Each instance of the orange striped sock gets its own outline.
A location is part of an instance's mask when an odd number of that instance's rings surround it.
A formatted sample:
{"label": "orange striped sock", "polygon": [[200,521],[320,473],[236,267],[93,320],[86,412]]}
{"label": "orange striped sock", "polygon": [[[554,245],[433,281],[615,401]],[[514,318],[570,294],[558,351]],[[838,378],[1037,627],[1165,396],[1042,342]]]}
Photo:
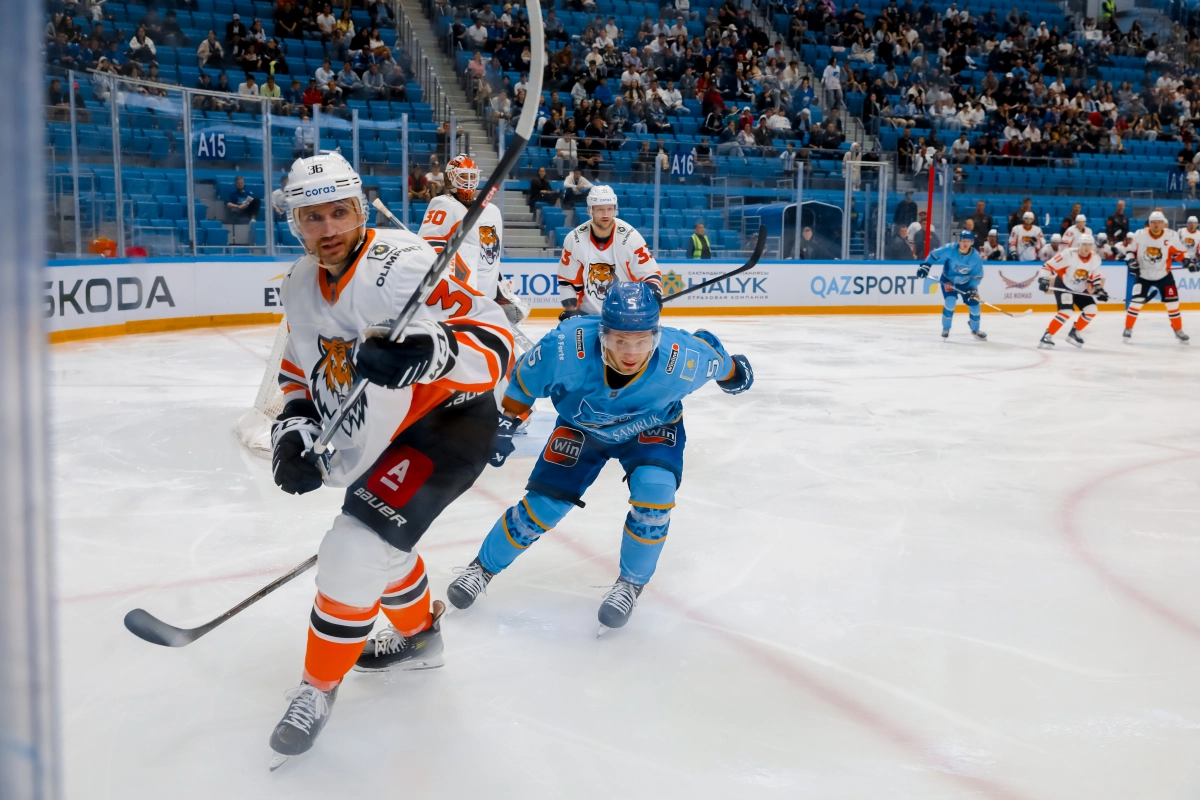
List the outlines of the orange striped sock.
{"label": "orange striped sock", "polygon": [[339,684],[347,672],[351,669],[361,653],[379,610],[379,601],[369,608],[357,608],[339,603],[318,592],[311,612],[303,679],[322,691],[328,691]]}
{"label": "orange striped sock", "polygon": [[1051,335],[1055,335],[1068,320],[1069,316],[1060,312],[1053,318],[1048,327],[1048,331]]}
{"label": "orange striped sock", "polygon": [[1076,331],[1083,331],[1094,318],[1094,314],[1083,313],[1076,322],[1074,327]]}
{"label": "orange striped sock", "polygon": [[423,562],[419,555],[415,565],[409,574],[400,580],[388,585],[385,589],[381,602],[382,611],[392,624],[402,636],[408,637],[428,628],[432,622],[431,611],[431,596]]}

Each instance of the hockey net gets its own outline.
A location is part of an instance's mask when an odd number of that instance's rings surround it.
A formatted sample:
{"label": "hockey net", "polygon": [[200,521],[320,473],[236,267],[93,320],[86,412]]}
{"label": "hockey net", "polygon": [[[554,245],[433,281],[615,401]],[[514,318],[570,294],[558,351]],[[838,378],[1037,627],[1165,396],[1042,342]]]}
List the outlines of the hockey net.
{"label": "hockey net", "polygon": [[282,410],[284,403],[284,397],[278,386],[278,378],[283,357],[288,338],[287,318],[280,322],[253,408],[241,416],[235,424],[235,430],[241,442],[254,454],[266,457],[271,456],[271,425]]}

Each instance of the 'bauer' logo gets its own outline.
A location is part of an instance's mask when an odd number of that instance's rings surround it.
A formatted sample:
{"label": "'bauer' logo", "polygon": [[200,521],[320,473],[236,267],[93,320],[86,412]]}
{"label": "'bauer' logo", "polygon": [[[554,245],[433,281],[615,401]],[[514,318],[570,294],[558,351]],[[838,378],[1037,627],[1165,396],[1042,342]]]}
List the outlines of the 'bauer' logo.
{"label": "'bauer' logo", "polygon": [[[357,376],[354,360],[356,341],[333,337],[318,336],[318,346],[320,357],[311,374],[309,383],[313,390],[313,400],[323,418],[332,418],[336,413],[338,407],[350,392]],[[352,434],[355,428],[362,426],[365,417],[366,397],[365,392],[359,398],[343,422],[342,431],[348,435]]]}
{"label": "'bauer' logo", "polygon": [[568,468],[574,466],[578,461],[581,454],[585,438],[583,432],[560,425],[553,433],[545,448],[543,456],[547,462]]}

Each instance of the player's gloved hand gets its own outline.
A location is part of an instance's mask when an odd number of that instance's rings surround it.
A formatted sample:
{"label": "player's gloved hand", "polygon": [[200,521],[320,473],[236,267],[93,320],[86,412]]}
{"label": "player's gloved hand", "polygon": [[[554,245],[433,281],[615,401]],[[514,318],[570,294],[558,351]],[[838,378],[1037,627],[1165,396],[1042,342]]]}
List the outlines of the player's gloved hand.
{"label": "player's gloved hand", "polygon": [[1190,272],[1194,273],[1200,271],[1200,263],[1195,259],[1188,259],[1183,262],[1183,266]]}
{"label": "player's gloved hand", "polygon": [[324,463],[328,457],[322,457],[313,463],[303,457],[303,453],[308,450],[322,433],[316,406],[310,399],[290,401],[271,428],[273,481],[288,494],[303,494],[322,487],[324,478]]}
{"label": "player's gloved hand", "polygon": [[918,268],[917,273],[917,277],[921,279],[928,277],[932,266],[930,262],[923,262]]}
{"label": "player's gloved hand", "polygon": [[515,446],[512,440],[514,435],[521,423],[519,418],[510,417],[500,411],[499,422],[493,445],[493,453],[489,461],[492,466],[501,467],[505,462],[507,457],[514,452]]}
{"label": "player's gloved hand", "polygon": [[1136,275],[1140,275],[1140,266],[1135,255],[1131,254],[1126,259],[1127,266],[1131,274]]}
{"label": "player's gloved hand", "polygon": [[1038,279],[1038,287],[1041,292],[1046,293],[1050,292],[1050,282],[1049,278],[1042,277]]}
{"label": "player's gloved hand", "polygon": [[974,287],[969,287],[961,290],[960,289],[964,302],[970,303],[979,301],[978,289]]}
{"label": "player's gloved hand", "polygon": [[564,321],[573,317],[585,315],[583,311],[577,307],[569,307],[560,312],[559,321]]}
{"label": "player's gloved hand", "polygon": [[446,372],[451,360],[452,351],[451,338],[443,325],[427,320],[413,320],[397,342],[390,342],[385,335],[389,326],[382,324],[368,329],[356,356],[356,366],[360,375],[372,383],[391,389],[405,388],[419,382],[434,380]]}
{"label": "player's gloved hand", "polygon": [[1095,291],[1094,295],[1097,300],[1101,302],[1106,302],[1109,300],[1109,296],[1107,292],[1102,288],[1100,288]]}
{"label": "player's gloved hand", "polygon": [[731,356],[734,363],[734,374],[729,378],[715,382],[727,394],[735,395],[744,392],[750,388],[754,381],[754,375],[752,367],[746,356],[738,353]]}

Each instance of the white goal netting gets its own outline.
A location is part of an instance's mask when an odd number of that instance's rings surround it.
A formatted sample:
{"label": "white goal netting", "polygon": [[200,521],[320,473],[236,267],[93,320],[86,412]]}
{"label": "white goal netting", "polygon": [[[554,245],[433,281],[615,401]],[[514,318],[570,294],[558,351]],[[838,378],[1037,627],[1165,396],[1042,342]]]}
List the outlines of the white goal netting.
{"label": "white goal netting", "polygon": [[234,426],[240,440],[251,452],[264,457],[269,457],[271,453],[271,424],[282,410],[284,399],[278,385],[278,376],[288,336],[287,320],[285,319],[280,322],[262,381],[253,407],[239,418]]}

